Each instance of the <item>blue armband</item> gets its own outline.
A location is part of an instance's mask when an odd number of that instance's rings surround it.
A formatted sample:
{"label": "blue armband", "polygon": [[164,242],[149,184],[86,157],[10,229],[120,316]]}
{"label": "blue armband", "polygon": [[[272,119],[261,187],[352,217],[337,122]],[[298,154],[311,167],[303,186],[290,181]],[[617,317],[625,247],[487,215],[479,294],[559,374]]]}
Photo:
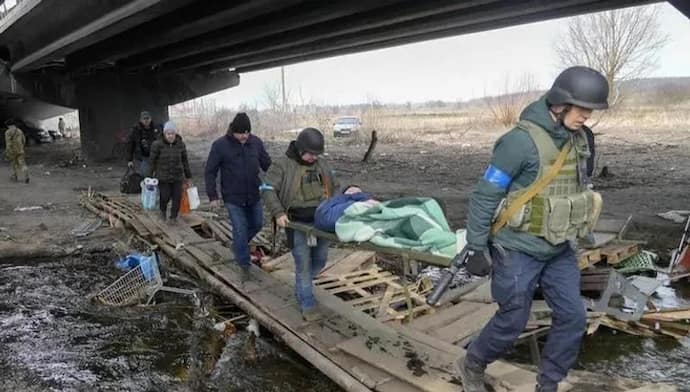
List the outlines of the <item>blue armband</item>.
{"label": "blue armband", "polygon": [[493,165],[489,165],[484,174],[483,178],[488,182],[503,190],[507,190],[513,179],[506,173],[502,171]]}

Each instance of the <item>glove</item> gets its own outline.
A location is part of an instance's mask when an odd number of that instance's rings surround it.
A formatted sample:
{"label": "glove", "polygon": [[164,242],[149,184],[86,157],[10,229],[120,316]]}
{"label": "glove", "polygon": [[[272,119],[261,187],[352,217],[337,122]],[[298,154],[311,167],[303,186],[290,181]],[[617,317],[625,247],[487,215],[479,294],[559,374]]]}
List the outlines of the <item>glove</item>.
{"label": "glove", "polygon": [[483,251],[471,251],[467,263],[466,268],[469,273],[476,276],[484,276],[488,275],[491,271],[491,258],[487,248]]}

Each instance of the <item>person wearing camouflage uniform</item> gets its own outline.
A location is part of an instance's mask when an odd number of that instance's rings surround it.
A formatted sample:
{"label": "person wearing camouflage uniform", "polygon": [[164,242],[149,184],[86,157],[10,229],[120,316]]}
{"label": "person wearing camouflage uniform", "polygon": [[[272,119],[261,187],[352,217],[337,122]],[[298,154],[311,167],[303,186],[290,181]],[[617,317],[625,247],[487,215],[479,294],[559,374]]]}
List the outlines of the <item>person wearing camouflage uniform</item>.
{"label": "person wearing camouflage uniform", "polygon": [[467,237],[470,254],[467,265],[468,271],[476,275],[491,275],[491,291],[499,309],[475,340],[471,342],[464,357],[457,362],[464,390],[468,392],[485,392],[484,373],[487,365],[499,359],[510,349],[527,324],[535,291],[539,287],[553,312],[551,329],[541,356],[536,391],[554,391],[576,361],[586,323],[585,308],[580,296],[580,273],[576,259],[575,240],[588,238],[601,209],[601,197],[592,190],[587,161],[592,153],[583,126],[594,110],[606,109],[609,90],[607,81],[599,72],[587,67],[577,66],[563,70],[545,96],[525,108],[517,125],[496,142],[490,164],[471,196]]}
{"label": "person wearing camouflage uniform", "polygon": [[9,120],[4,124],[8,127],[5,133],[5,143],[6,149],[5,154],[10,163],[13,171],[11,177],[11,181],[18,181],[20,173],[22,174],[25,183],[29,183],[30,179],[29,178],[28,169],[25,162],[25,152],[24,148],[26,143],[26,139],[24,133],[16,125],[15,121]]}

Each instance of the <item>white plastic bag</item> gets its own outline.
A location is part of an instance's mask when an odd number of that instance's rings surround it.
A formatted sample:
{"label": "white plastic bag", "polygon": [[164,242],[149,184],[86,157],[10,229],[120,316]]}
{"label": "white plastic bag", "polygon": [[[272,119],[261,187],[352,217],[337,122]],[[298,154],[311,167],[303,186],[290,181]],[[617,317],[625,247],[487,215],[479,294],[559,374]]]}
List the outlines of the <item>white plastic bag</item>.
{"label": "white plastic bag", "polygon": [[158,208],[159,202],[159,195],[158,180],[154,178],[148,178],[148,177],[140,182],[141,188],[141,195],[142,207],[146,210],[154,210]]}
{"label": "white plastic bag", "polygon": [[187,198],[188,196],[190,210],[194,210],[197,209],[200,205],[200,200],[197,187],[195,186],[190,186],[192,187],[187,188]]}

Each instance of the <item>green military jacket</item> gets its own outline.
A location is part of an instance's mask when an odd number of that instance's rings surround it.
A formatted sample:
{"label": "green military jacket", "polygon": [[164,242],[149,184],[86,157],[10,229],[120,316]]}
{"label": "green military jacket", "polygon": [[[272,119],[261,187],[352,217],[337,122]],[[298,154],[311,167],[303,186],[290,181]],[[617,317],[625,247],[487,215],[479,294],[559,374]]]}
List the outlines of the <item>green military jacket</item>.
{"label": "green military jacket", "polygon": [[26,141],[24,134],[19,128],[15,127],[12,130],[8,129],[5,133],[5,141],[6,151],[5,153],[8,159],[13,159],[22,155],[25,153],[24,149]]}
{"label": "green military jacket", "polygon": [[[485,249],[490,241],[499,244],[505,248],[522,252],[542,260],[547,260],[559,254],[570,246],[570,241],[554,245],[542,237],[526,231],[514,230],[508,227],[502,229],[494,235],[490,234],[491,225],[501,202],[508,194],[530,186],[539,175],[541,166],[538,150],[530,134],[524,129],[517,126],[499,138],[495,145],[489,166],[473,192],[470,201],[467,238],[470,249],[479,250]],[[573,133],[554,121],[549,112],[546,100],[542,98],[526,107],[520,116],[520,120],[529,121],[547,132],[556,148],[560,149],[573,138]]]}
{"label": "green military jacket", "polygon": [[291,151],[294,147],[292,143],[286,155],[274,161],[265,176],[264,183],[261,188],[263,200],[267,210],[272,217],[276,218],[294,208],[315,208],[322,201],[336,194],[339,190],[339,184],[332,169],[326,160],[322,156],[313,164],[314,171],[320,175],[319,187],[306,185],[302,177],[305,173],[305,165],[299,163]]}

